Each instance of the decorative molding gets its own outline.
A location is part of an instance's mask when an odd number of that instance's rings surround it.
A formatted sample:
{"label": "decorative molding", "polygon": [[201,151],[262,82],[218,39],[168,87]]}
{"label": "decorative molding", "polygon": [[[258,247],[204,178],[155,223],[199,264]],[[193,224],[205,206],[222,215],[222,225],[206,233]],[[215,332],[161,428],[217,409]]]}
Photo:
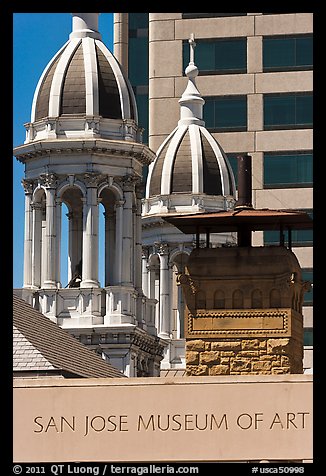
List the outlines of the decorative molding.
{"label": "decorative molding", "polygon": [[83,180],[86,186],[87,187],[92,188],[96,188],[103,179],[103,174],[100,174],[92,172],[88,172],[84,174],[83,175]]}
{"label": "decorative molding", "polygon": [[163,255],[168,255],[169,253],[169,245],[168,243],[160,242],[155,242],[154,245],[154,251],[156,254]]}
{"label": "decorative molding", "polygon": [[58,177],[56,174],[52,173],[44,173],[39,175],[40,183],[40,184],[46,188],[56,188],[59,182]]}
{"label": "decorative molding", "polygon": [[187,309],[187,338],[214,338],[219,337],[223,338],[232,336],[232,338],[248,336],[263,337],[291,337],[292,321],[301,317],[299,313],[289,308],[281,309],[259,309],[243,310],[239,309],[207,310],[200,309],[193,313]]}
{"label": "decorative molding", "polygon": [[24,189],[25,194],[31,194],[33,193],[34,185],[34,181],[30,179],[23,179],[22,178],[21,183]]}

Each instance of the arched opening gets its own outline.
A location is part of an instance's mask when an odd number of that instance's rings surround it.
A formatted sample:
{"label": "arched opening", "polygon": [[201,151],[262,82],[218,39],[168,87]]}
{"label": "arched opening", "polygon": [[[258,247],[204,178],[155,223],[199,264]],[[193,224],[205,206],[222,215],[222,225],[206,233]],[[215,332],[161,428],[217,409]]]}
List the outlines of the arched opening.
{"label": "arched opening", "polygon": [[185,253],[179,253],[173,258],[172,265],[172,330],[172,337],[175,339],[180,339],[184,338],[184,316],[185,304],[183,292],[182,287],[177,285],[177,277],[179,273],[184,273],[185,269],[188,259],[189,255]]}
{"label": "arched opening", "polygon": [[82,277],[82,256],[83,234],[83,196],[81,190],[75,186],[71,186],[64,191],[61,197],[62,201],[61,238],[61,281],[63,287],[79,287]]}
{"label": "arched opening", "polygon": [[195,303],[196,309],[206,309],[206,296],[204,291],[202,290],[200,290],[196,293],[195,298]]}
{"label": "arched opening", "polygon": [[233,293],[232,298],[232,305],[233,309],[243,309],[244,305],[244,300],[243,293],[240,289],[236,289]]}
{"label": "arched opening", "polygon": [[69,222],[69,209],[65,203],[62,203],[61,208],[61,226],[60,249],[60,281],[62,287],[66,287],[71,279],[68,279],[68,246]]}
{"label": "arched opening", "polygon": [[149,298],[154,299],[158,301],[155,308],[155,327],[158,331],[159,329],[160,307],[159,303],[160,291],[160,263],[159,256],[155,254],[155,255],[150,256],[148,263],[149,288]]}
{"label": "arched opening", "polygon": [[220,290],[216,290],[214,294],[214,309],[225,309],[225,295],[224,291]]}
{"label": "arched opening", "polygon": [[280,291],[277,289],[272,289],[270,292],[270,307],[273,308],[277,308],[281,307],[281,298]]}
{"label": "arched opening", "polygon": [[106,187],[101,192],[99,196],[100,202],[100,209],[103,212],[99,214],[99,270],[100,282],[102,286],[111,286],[117,284],[117,266],[116,243],[116,208],[115,210],[116,197],[113,191]]}
{"label": "arched opening", "polygon": [[251,300],[251,307],[254,309],[262,308],[263,306],[263,300],[262,293],[260,289],[256,289],[252,291]]}

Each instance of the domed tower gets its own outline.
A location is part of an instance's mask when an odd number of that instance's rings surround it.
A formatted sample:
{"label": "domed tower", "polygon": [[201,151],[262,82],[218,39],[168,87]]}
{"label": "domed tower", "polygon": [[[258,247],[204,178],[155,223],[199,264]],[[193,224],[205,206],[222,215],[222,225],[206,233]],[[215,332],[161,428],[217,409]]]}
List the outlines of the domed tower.
{"label": "domed tower", "polygon": [[[183,324],[184,304],[181,289],[176,286],[176,274],[183,272],[187,259],[199,238],[192,235],[182,235],[179,230],[161,218],[166,216],[196,213],[203,213],[233,209],[235,202],[235,183],[233,173],[225,153],[220,145],[205,127],[203,119],[203,107],[205,102],[197,88],[196,81],[198,70],[194,62],[194,52],[195,44],[193,36],[190,40],[190,61],[185,71],[188,81],[185,91],[179,101],[180,107],[180,119],[176,127],[159,147],[155,161],[150,164],[146,188],[146,196],[143,203],[143,289],[146,295],[158,299],[159,303],[156,310],[156,324],[160,336],[170,342],[162,366],[168,368],[185,367],[184,356],[184,333]],[[211,235],[211,243],[212,247],[235,243],[235,237],[230,234]],[[202,246],[206,246],[206,239],[203,235]]]}
{"label": "domed tower", "polygon": [[[72,13],[72,30],[69,39],[47,65],[36,87],[32,107],[31,122],[24,125],[27,131],[24,145],[17,147],[14,152],[18,160],[25,164],[25,221],[24,278],[23,296],[37,307],[47,316],[94,348],[98,348],[129,376],[157,374],[162,351],[153,323],[154,303],[143,295],[141,281],[141,226],[142,168],[154,159],[154,153],[142,143],[142,129],[138,126],[137,109],[133,91],[118,62],[102,41],[98,28],[98,13]],[[67,286],[63,282],[60,271],[62,240],[62,203],[68,208],[68,271]],[[99,283],[99,235],[101,231],[104,243],[105,264],[104,283]],[[99,230],[99,204],[104,208],[104,228]]]}

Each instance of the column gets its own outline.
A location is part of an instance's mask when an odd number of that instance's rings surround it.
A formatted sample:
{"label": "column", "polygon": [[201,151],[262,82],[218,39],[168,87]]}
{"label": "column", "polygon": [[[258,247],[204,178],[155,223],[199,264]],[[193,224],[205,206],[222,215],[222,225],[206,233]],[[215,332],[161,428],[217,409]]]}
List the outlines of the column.
{"label": "column", "polygon": [[106,211],[103,213],[105,221],[105,286],[113,285],[115,282],[114,271],[115,273],[115,265],[116,243],[115,244],[116,236],[115,213],[111,211]]}
{"label": "column", "polygon": [[127,177],[124,181],[124,194],[125,200],[123,208],[122,238],[122,277],[121,281],[123,285],[132,286],[133,284],[133,252],[134,248],[133,237],[133,206],[132,208],[134,186],[132,177]]}
{"label": "column", "polygon": [[30,180],[23,179],[22,184],[24,188],[25,194],[25,213],[24,246],[24,281],[23,288],[32,287],[32,264],[33,224],[33,212],[31,204],[32,202],[33,182]]}
{"label": "column", "polygon": [[128,13],[114,13],[114,55],[122,66],[124,70],[126,75],[128,75]]}
{"label": "column", "polygon": [[160,266],[160,297],[159,301],[160,311],[159,337],[168,338],[170,337],[170,300],[169,287],[170,281],[169,277],[168,256],[168,246],[162,243],[159,248]]}
{"label": "column", "polygon": [[61,287],[61,233],[61,225],[62,217],[61,219],[62,209],[62,200],[60,199],[56,199],[56,277],[55,275],[56,282],[58,287]]}
{"label": "column", "polygon": [[42,226],[42,204],[38,202],[31,204],[32,212],[32,221],[33,225],[32,236],[32,287],[41,287],[41,262],[42,242],[41,238]]}
{"label": "column", "polygon": [[149,251],[147,247],[143,247],[142,250],[142,289],[145,296],[150,297],[149,282],[149,274],[148,259]]}
{"label": "column", "polygon": [[98,211],[97,188],[97,175],[89,174],[85,175],[87,190],[87,194],[86,201],[84,198],[83,217],[83,235],[82,268],[82,279],[81,286],[86,288],[99,287],[98,276]]}
{"label": "column", "polygon": [[56,186],[57,182],[55,174],[46,174],[42,177],[45,188],[46,204],[44,241],[42,244],[43,249],[42,258],[44,258],[44,266],[42,265],[44,272],[44,279],[43,284],[45,288],[57,288],[56,277],[56,273],[57,261],[56,257],[57,253],[56,234],[56,220],[57,222],[55,197],[56,193]]}
{"label": "column", "polygon": [[135,258],[134,262],[135,274],[135,286],[137,290],[142,291],[142,229],[141,214],[142,206],[141,201],[143,196],[144,188],[143,184],[136,184],[136,206],[135,221],[136,219],[135,228]]}
{"label": "column", "polygon": [[115,215],[116,219],[115,236],[115,256],[114,279],[114,285],[120,285],[122,280],[122,244],[123,222],[123,210],[124,200],[120,200],[115,203]]}

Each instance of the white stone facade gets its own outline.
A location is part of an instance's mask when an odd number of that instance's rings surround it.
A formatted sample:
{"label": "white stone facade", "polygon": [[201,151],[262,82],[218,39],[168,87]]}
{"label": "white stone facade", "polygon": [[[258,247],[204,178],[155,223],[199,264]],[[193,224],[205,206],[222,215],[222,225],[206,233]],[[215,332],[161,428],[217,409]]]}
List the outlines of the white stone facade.
{"label": "white stone facade", "polygon": [[[159,366],[165,343],[158,338],[154,324],[155,301],[146,297],[142,291],[141,200],[143,195],[142,168],[153,160],[155,155],[147,146],[141,143],[141,130],[137,123],[137,108],[131,87],[113,56],[101,41],[97,26],[97,14],[73,14],[73,30],[69,40],[47,66],[37,86],[32,107],[31,123],[26,124],[27,134],[25,144],[15,148],[15,157],[25,165],[25,177],[22,182],[25,192],[24,281],[22,296],[45,315],[95,350],[129,376],[159,376]],[[63,288],[60,273],[62,246],[62,203],[68,208],[68,285]],[[104,286],[99,283],[99,204],[104,206]],[[78,97],[78,83],[82,74],[85,88]],[[75,61],[75,70],[68,68]],[[71,87],[76,89],[76,93],[70,93]],[[116,104],[111,112],[111,102]]]}

